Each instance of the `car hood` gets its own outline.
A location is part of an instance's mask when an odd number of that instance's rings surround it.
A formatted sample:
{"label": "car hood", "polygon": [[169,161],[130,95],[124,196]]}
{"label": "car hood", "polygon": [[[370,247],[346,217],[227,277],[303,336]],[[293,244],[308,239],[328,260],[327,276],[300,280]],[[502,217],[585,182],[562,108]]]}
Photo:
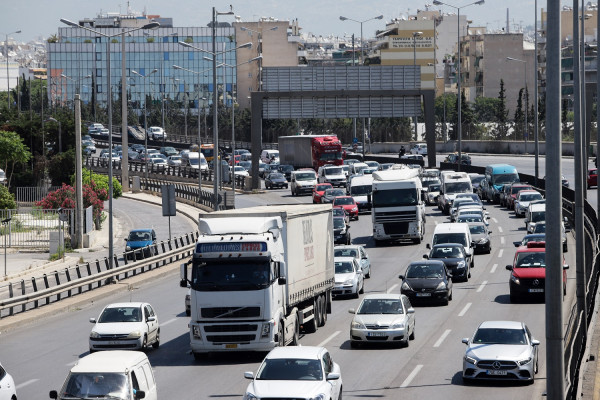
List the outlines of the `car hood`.
{"label": "car hood", "polygon": [[465,259],[456,257],[457,258],[429,258],[432,260],[439,260],[443,262],[448,267],[452,267],[457,265],[460,261],[465,261],[463,260]]}
{"label": "car hood", "polygon": [[328,179],[345,179],[346,177],[346,175],[344,174],[325,174],[325,178]]}
{"label": "car hood", "polygon": [[128,334],[137,330],[144,331],[147,327],[146,323],[142,322],[121,322],[117,323],[96,323],[92,329],[99,334],[105,335],[114,334]]}
{"label": "car hood", "polygon": [[494,344],[475,344],[471,343],[466,351],[466,355],[481,360],[511,360],[516,361],[528,358],[530,354],[530,349],[529,345],[516,345]]}
{"label": "car hood", "polygon": [[539,278],[544,279],[545,277],[545,268],[516,268],[512,270],[515,277],[527,279],[525,278]]}
{"label": "car hood", "polygon": [[278,178],[276,179],[271,179],[271,182],[274,183],[285,183],[288,181],[284,178]]}
{"label": "car hood", "polygon": [[152,244],[152,241],[150,240],[146,240],[148,241],[128,241],[127,244],[130,248],[139,248],[148,246]]}
{"label": "car hood", "polygon": [[247,391],[252,393],[259,398],[295,398],[293,397],[311,398],[321,393],[329,393],[330,389],[330,384],[326,382],[322,381],[285,380],[269,380],[271,381],[254,380],[248,387]]}
{"label": "car hood", "polygon": [[473,234],[472,232],[471,236],[473,241],[478,241],[485,238],[489,238],[488,237],[486,234],[482,233],[477,233]]}
{"label": "car hood", "polygon": [[354,199],[356,203],[368,203],[368,197],[365,195],[361,195],[359,196],[352,196]]}
{"label": "car hood", "polygon": [[437,278],[433,279],[419,278],[407,278],[406,281],[410,286],[413,290],[424,289],[435,289],[439,285],[442,280]]}
{"label": "car hood", "polygon": [[403,314],[355,314],[354,320],[361,323],[365,325],[386,326],[392,325],[394,323],[400,323],[405,321],[405,315]]}
{"label": "car hood", "polygon": [[312,186],[316,185],[316,180],[297,180],[296,183],[297,185],[302,186]]}
{"label": "car hood", "polygon": [[530,202],[531,201],[518,201],[519,205],[523,208],[527,208],[529,206]]}
{"label": "car hood", "polygon": [[349,279],[354,279],[356,275],[355,273],[335,273],[335,282],[338,283],[342,283]]}

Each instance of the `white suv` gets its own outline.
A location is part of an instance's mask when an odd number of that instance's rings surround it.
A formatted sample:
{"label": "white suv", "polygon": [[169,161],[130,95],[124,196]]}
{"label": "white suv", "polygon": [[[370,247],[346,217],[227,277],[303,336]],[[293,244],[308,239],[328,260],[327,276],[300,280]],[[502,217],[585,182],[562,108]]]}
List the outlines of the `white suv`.
{"label": "white suv", "polygon": [[148,128],[148,138],[155,140],[161,140],[166,138],[166,132],[160,127],[154,127],[156,126]]}

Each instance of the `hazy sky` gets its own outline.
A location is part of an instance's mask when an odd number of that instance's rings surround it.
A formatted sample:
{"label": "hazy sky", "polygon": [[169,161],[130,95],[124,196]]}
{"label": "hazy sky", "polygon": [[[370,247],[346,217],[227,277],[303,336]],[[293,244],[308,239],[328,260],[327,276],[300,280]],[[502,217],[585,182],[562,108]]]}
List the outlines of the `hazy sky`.
{"label": "hazy sky", "polygon": [[[210,3],[200,0],[130,0],[130,9],[173,18],[174,26],[205,26],[211,19],[212,6],[216,6],[218,11],[228,11],[231,3],[236,14],[244,21],[255,21],[261,17],[273,17],[280,20],[289,20],[298,19],[303,32],[326,36],[331,35],[342,36],[346,33],[360,35],[360,24],[350,21],[343,22],[338,19],[340,15],[359,21],[368,19],[382,14],[385,19],[366,22],[362,25],[364,37],[372,36],[377,29],[382,30],[385,25],[384,20],[389,20],[407,13],[414,13],[417,8],[424,9],[426,4],[434,1],[380,0],[369,1],[351,0],[322,0],[318,1],[262,0]],[[4,40],[4,34],[18,30],[23,32],[18,35],[11,35],[20,41],[28,41],[41,36],[47,37],[57,32],[57,28],[62,25],[59,20],[64,18],[76,21],[86,17],[93,18],[100,12],[127,12],[127,0],[0,0],[0,37]],[[474,25],[486,26],[490,29],[496,29],[506,24],[506,8],[510,8],[511,31],[514,24],[533,25],[534,17],[534,0],[487,0],[483,6],[473,5],[461,10],[461,14],[467,15]],[[474,1],[454,0],[447,2],[456,6],[463,6]],[[455,9],[442,5],[443,12],[451,12]],[[233,21],[233,17],[225,16],[219,20],[226,21]],[[538,8],[545,7],[546,2],[538,1]]]}

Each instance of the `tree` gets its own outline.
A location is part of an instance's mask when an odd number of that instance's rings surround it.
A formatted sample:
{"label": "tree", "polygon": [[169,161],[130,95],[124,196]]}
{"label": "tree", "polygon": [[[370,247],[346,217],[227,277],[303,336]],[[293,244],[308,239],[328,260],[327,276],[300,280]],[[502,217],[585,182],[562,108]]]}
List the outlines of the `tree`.
{"label": "tree", "polygon": [[505,139],[508,135],[508,111],[506,108],[506,101],[504,83],[503,79],[501,79],[500,84],[500,88],[496,110],[495,121],[497,125],[496,129],[494,133],[495,139]]}
{"label": "tree", "polygon": [[478,97],[475,99],[474,110],[475,116],[478,122],[495,122],[496,118],[496,112],[499,105],[500,100],[498,98]]}
{"label": "tree", "polygon": [[514,118],[515,130],[514,128],[515,135],[514,139],[519,140],[523,139],[523,133],[524,135],[523,126],[524,117],[523,104],[523,94],[524,90],[522,87],[519,91],[516,110],[515,111]]}
{"label": "tree", "polygon": [[10,187],[11,180],[15,165],[27,163],[31,156],[29,149],[24,145],[23,140],[16,132],[6,131],[0,131],[0,159],[4,168],[3,168],[7,176],[7,186]]}
{"label": "tree", "polygon": [[17,207],[15,199],[13,194],[9,192],[7,187],[3,185],[0,185],[0,209],[16,209]]}

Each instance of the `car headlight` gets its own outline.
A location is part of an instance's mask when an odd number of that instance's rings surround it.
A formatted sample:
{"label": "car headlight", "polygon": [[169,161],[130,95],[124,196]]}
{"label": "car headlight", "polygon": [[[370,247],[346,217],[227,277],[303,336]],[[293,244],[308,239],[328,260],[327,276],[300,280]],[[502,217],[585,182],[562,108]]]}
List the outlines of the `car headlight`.
{"label": "car headlight", "polygon": [[353,207],[351,211],[356,211],[359,209],[356,207],[357,206]]}
{"label": "car headlight", "polygon": [[484,244],[490,241],[489,240],[488,238],[482,238],[477,242],[480,244]]}
{"label": "car headlight", "polygon": [[529,357],[529,358],[522,360],[518,361],[517,363],[521,366],[525,365],[531,362],[532,361],[532,357]]}
{"label": "car headlight", "polygon": [[257,397],[253,394],[249,392],[246,392],[244,396],[244,400],[258,400],[258,397]]}
{"label": "car headlight", "polygon": [[440,282],[436,288],[435,290],[443,290],[447,288],[446,283],[444,282]]}
{"label": "car headlight", "polygon": [[100,338],[100,336],[97,332],[93,331],[91,331],[90,336],[90,338]]}
{"label": "car headlight", "polygon": [[412,290],[412,289],[408,283],[407,282],[403,282],[401,286],[401,289],[406,290]]}
{"label": "car headlight", "polygon": [[465,261],[459,261],[457,264],[457,269],[464,269],[466,265]]}
{"label": "car headlight", "polygon": [[136,339],[141,337],[142,335],[141,331],[138,330],[138,331],[131,332],[127,337],[129,339]]}
{"label": "car headlight", "polygon": [[194,338],[201,339],[202,339],[201,330],[200,331],[200,326],[196,325],[195,325],[192,327],[192,331]]}
{"label": "car headlight", "polygon": [[363,323],[359,322],[360,321],[353,320],[351,324],[351,328],[356,329],[366,329]]}
{"label": "car headlight", "polygon": [[466,354],[464,357],[464,361],[465,361],[474,365],[477,365],[477,360],[475,358],[467,356]]}
{"label": "car headlight", "polygon": [[511,276],[510,280],[519,286],[520,282],[519,278],[511,274]]}
{"label": "car headlight", "polygon": [[131,249],[131,247],[129,246],[127,246],[125,247],[126,251],[130,251]]}
{"label": "car headlight", "polygon": [[389,327],[392,329],[403,329],[405,328],[405,324],[403,320],[402,322],[398,322],[394,323]]}
{"label": "car headlight", "polygon": [[322,394],[319,394],[313,397],[309,398],[309,400],[325,400],[326,396],[327,395],[320,393]]}
{"label": "car headlight", "polygon": [[349,285],[353,284],[354,283],[354,279],[352,278],[348,279],[344,282],[344,284]]}

